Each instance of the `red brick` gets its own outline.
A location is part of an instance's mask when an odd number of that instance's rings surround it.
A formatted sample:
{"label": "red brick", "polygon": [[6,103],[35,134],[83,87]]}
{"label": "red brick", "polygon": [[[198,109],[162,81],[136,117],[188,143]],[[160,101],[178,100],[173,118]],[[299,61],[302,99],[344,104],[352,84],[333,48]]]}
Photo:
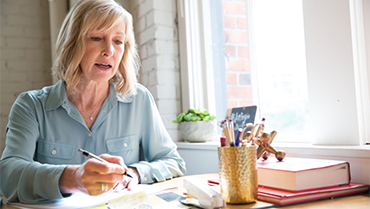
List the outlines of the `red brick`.
{"label": "red brick", "polygon": [[249,48],[247,47],[242,46],[238,46],[238,57],[247,58],[249,58]]}
{"label": "red brick", "polygon": [[247,30],[247,19],[245,18],[237,18],[237,29],[243,29]]}
{"label": "red brick", "polygon": [[222,2],[223,13],[226,14],[246,14],[246,4],[243,2]]}
{"label": "red brick", "polygon": [[231,98],[235,98],[248,99],[252,98],[252,94],[251,89],[250,87],[227,87],[228,96],[229,100]]}
{"label": "red brick", "polygon": [[237,74],[233,73],[226,73],[227,83],[227,85],[237,85]]}
{"label": "red brick", "polygon": [[228,101],[228,108],[231,108],[238,107],[238,102],[236,101]]}
{"label": "red brick", "polygon": [[225,51],[227,55],[232,56],[236,56],[236,47],[235,46],[225,45],[224,48],[225,46]]}
{"label": "red brick", "polygon": [[244,101],[239,101],[239,103],[240,107],[251,106],[253,105],[253,101],[251,100],[242,100]]}
{"label": "red brick", "polygon": [[234,29],[235,27],[235,18],[233,17],[223,17],[223,27],[226,28],[230,28]]}
{"label": "red brick", "polygon": [[224,30],[224,39],[226,43],[248,43],[248,36],[247,32],[239,31],[232,30],[234,31],[228,30]]}
{"label": "red brick", "polygon": [[250,70],[250,65],[249,60],[234,59],[230,59],[228,63],[227,64],[227,70],[232,71],[244,71],[249,72]]}

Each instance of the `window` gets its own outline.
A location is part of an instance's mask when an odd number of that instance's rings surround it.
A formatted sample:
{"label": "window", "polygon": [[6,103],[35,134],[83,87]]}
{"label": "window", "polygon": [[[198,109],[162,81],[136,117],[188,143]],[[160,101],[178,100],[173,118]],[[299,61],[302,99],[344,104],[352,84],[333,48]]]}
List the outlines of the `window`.
{"label": "window", "polygon": [[257,1],[251,1],[249,18],[251,19],[248,34],[253,42],[249,43],[251,54],[255,64],[251,66],[251,77],[255,76],[256,81],[252,87],[252,91],[256,92],[253,101],[259,108],[260,112],[259,116],[266,118],[266,130],[275,130],[279,132],[274,141],[287,141],[291,142],[299,139],[299,142],[308,142],[309,124],[308,98],[306,68],[304,30],[302,1],[296,0],[282,0],[278,1],[270,0],[259,0]]}
{"label": "window", "polygon": [[[183,108],[202,105],[212,111],[217,111],[217,118],[224,118],[226,107],[241,106],[256,104],[262,113],[256,118],[266,117],[266,131],[278,130],[277,141],[303,142],[307,140],[315,144],[327,144],[358,145],[369,141],[369,95],[367,67],[366,63],[370,54],[360,46],[368,44],[370,40],[365,38],[365,34],[369,29],[369,24],[364,16],[368,15],[368,0],[358,1],[337,1],[333,0],[315,1],[289,1],[245,0],[247,1],[219,0],[187,1],[179,0],[179,24],[182,89],[189,90],[187,94],[183,94]],[[192,56],[198,56],[198,68],[193,68]],[[291,48],[287,41],[292,42],[293,38],[301,39],[292,46],[301,48]],[[276,66],[280,63],[281,70],[271,71],[271,63]],[[196,89],[203,93],[201,97],[194,98]],[[201,75],[198,83],[192,78],[196,73]],[[275,48],[279,49],[268,59],[268,52],[273,52]],[[271,23],[271,19],[278,21],[269,26],[262,22]],[[272,30],[276,25],[280,26],[271,32],[265,32],[262,30]],[[263,35],[264,33],[273,34],[272,39]],[[281,21],[289,23],[287,28],[282,25]],[[301,136],[306,132],[310,133],[307,138]],[[227,55],[220,53],[220,46]],[[283,54],[282,58],[277,58],[276,54]],[[228,86],[231,80],[236,86]],[[287,136],[295,131],[293,138]],[[220,15],[214,12],[223,14],[220,25]],[[191,47],[189,43],[200,43]],[[297,16],[292,19],[292,11]],[[286,118],[287,126],[282,126]],[[240,90],[232,91],[241,86]],[[194,20],[187,22],[186,18]],[[240,30],[235,35],[231,33]],[[281,7],[289,10],[282,11]],[[283,19],[288,14],[289,18]],[[210,25],[216,25],[211,29]],[[266,44],[267,50],[263,50]],[[309,127],[307,121],[311,122]],[[235,14],[227,13],[231,11]]]}

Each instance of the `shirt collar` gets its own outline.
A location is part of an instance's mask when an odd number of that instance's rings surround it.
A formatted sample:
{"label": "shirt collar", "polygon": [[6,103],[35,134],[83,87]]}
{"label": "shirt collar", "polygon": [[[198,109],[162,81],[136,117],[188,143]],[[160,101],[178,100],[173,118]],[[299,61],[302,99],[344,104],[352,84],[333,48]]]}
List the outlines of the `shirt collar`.
{"label": "shirt collar", "polygon": [[108,97],[109,101],[113,103],[117,101],[119,102],[126,103],[131,103],[133,100],[133,96],[130,96],[126,98],[122,98],[120,94],[116,92],[116,87],[117,83],[110,83],[110,89]]}
{"label": "shirt collar", "polygon": [[[45,105],[46,110],[52,110],[56,109],[60,106],[67,103],[68,99],[66,94],[65,85],[64,81],[60,80],[52,87],[52,88],[46,102],[46,107]],[[131,103],[133,99],[132,96],[126,98],[122,98],[120,94],[116,92],[116,88],[115,90],[116,84],[111,83],[109,89],[110,87],[108,98],[107,98],[110,103],[113,104],[117,102],[127,103]]]}
{"label": "shirt collar", "polygon": [[47,98],[46,104],[45,107],[47,111],[55,109],[62,105],[62,104],[68,100],[66,94],[64,82],[61,80],[59,80],[52,88]]}

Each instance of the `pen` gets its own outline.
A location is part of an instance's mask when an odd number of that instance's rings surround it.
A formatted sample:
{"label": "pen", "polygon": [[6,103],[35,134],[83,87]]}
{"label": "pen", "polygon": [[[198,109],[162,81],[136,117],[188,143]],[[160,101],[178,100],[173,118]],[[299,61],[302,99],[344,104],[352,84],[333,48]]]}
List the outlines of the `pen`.
{"label": "pen", "polygon": [[[109,163],[109,162],[95,155],[94,154],[82,149],[78,149],[79,152],[84,155],[90,158],[92,158],[104,163]],[[134,178],[131,175],[126,172],[121,175],[125,175],[131,178]]]}
{"label": "pen", "polygon": [[239,146],[241,142],[240,138],[242,138],[241,134],[243,133],[243,129],[239,128],[237,131],[237,135],[235,139],[235,145],[238,147]]}

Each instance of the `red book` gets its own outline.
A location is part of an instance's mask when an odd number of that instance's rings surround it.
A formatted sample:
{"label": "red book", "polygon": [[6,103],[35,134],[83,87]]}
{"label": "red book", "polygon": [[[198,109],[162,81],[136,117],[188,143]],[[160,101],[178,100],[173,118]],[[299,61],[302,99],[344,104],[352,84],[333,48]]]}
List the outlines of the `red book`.
{"label": "red book", "polygon": [[286,157],[283,161],[279,161],[272,157],[267,160],[257,160],[258,174],[258,182],[259,186],[276,188],[281,190],[294,191],[292,192],[311,190],[341,185],[345,185],[350,183],[350,174],[349,163],[345,161],[329,160],[316,159],[300,158]]}
{"label": "red book", "polygon": [[258,187],[258,200],[272,203],[280,205],[284,205],[304,202],[322,199],[334,197],[347,195],[366,192],[369,188],[369,185],[353,183],[347,185],[337,186],[327,188],[308,191],[300,192],[291,192],[277,189],[262,187]]}
{"label": "red book", "polygon": [[[285,205],[299,203],[329,198],[348,195],[368,192],[370,185],[354,183],[349,183],[351,184],[330,187],[313,190],[297,192],[288,191],[277,189],[265,187],[258,187],[258,194],[257,198],[258,200],[280,205]],[[208,182],[214,184],[219,184],[219,179],[209,179]]]}

